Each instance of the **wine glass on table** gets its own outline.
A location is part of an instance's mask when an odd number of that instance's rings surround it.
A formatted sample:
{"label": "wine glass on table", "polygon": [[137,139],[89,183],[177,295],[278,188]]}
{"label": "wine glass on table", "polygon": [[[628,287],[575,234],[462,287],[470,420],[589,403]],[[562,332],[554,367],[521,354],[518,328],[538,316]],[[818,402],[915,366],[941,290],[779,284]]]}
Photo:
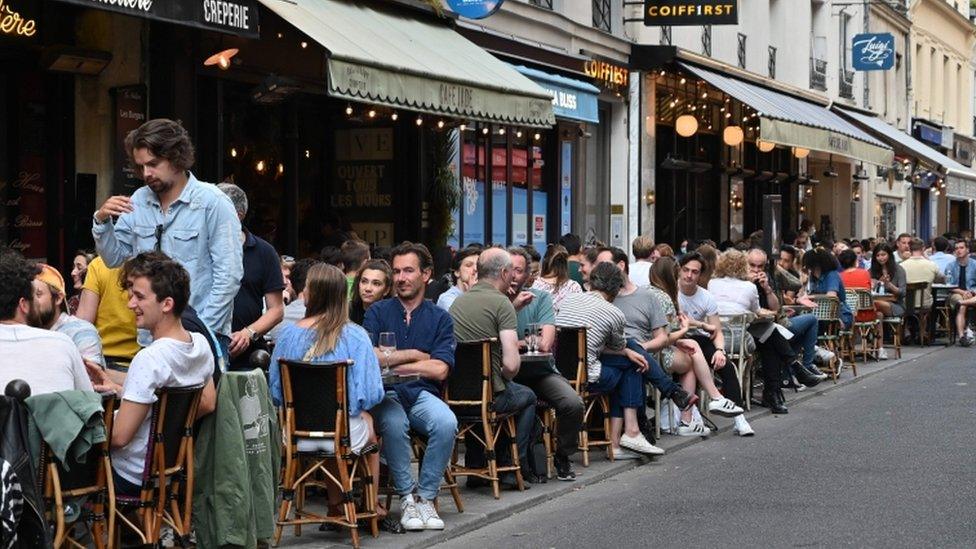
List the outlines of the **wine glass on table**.
{"label": "wine glass on table", "polygon": [[385,358],[381,371],[382,375],[388,375],[391,371],[389,366],[390,358],[393,352],[396,351],[396,337],[394,332],[382,332],[379,336],[378,346],[381,353]]}
{"label": "wine glass on table", "polygon": [[538,352],[539,336],[539,326],[536,322],[528,325],[526,332],[527,353],[532,354]]}

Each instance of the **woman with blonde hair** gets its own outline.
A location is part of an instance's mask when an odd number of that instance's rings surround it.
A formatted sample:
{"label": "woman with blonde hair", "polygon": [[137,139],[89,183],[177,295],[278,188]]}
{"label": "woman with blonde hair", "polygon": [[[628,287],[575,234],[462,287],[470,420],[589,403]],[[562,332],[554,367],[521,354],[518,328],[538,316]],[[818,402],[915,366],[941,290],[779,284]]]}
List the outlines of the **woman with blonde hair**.
{"label": "woman with blonde hair", "polygon": [[579,284],[569,278],[569,255],[566,249],[560,245],[550,245],[547,250],[542,262],[541,274],[534,282],[531,288],[551,294],[555,313],[559,312],[561,302],[568,295],[583,292]]}
{"label": "woman with blonde hair", "polygon": [[[271,396],[276,406],[282,406],[283,399],[279,363],[279,359],[298,360],[320,363],[328,363],[350,359],[354,362],[347,370],[347,396],[349,416],[349,440],[352,451],[358,453],[369,443],[376,443],[376,436],[368,410],[383,400],[384,394],[379,365],[370,336],[364,329],[349,320],[348,283],[344,272],[335,266],[319,263],[309,269],[305,285],[306,301],[306,316],[297,323],[283,327],[276,341],[269,370]],[[340,494],[330,488],[329,505],[337,509],[341,504]],[[370,467],[374,475],[379,469],[379,454],[375,452],[370,455]],[[387,512],[378,504],[377,508],[382,516]]]}

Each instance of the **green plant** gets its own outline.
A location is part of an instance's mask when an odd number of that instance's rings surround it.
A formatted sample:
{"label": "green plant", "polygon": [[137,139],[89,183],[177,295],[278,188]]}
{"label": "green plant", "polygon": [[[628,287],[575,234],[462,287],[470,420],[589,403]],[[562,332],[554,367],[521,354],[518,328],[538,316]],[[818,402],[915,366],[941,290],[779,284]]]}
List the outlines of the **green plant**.
{"label": "green plant", "polygon": [[459,133],[454,131],[431,132],[430,143],[430,156],[433,169],[432,180],[427,190],[426,200],[428,205],[429,239],[433,249],[444,246],[453,230],[453,212],[459,207],[460,195],[457,160],[459,141]]}

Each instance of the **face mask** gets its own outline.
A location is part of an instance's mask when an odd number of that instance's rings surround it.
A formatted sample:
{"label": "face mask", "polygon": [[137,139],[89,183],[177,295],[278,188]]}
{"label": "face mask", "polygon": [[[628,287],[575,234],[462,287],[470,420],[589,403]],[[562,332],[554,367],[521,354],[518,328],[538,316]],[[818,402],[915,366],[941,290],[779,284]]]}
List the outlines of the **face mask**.
{"label": "face mask", "polygon": [[685,247],[681,247],[680,249],[680,253],[683,255],[687,253],[687,248]]}

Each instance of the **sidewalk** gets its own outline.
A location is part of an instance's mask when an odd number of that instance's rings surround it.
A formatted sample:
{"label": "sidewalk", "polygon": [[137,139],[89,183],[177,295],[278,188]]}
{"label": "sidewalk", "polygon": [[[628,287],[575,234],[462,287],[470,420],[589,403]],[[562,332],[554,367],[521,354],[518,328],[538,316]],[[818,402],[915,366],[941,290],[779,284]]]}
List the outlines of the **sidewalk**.
{"label": "sidewalk", "polygon": [[[440,514],[447,526],[444,531],[415,532],[399,535],[381,532],[379,538],[373,538],[366,532],[361,532],[361,545],[368,548],[404,548],[425,547],[444,542],[571,492],[584,489],[588,486],[636,467],[668,460],[669,455],[688,447],[707,441],[707,439],[680,437],[663,434],[657,445],[667,450],[667,454],[652,461],[619,461],[610,463],[603,452],[591,452],[590,467],[583,467],[577,455],[575,459],[576,483],[560,482],[554,478],[545,484],[531,485],[531,489],[524,492],[503,491],[500,500],[493,499],[490,489],[467,490],[462,486],[461,494],[465,508],[465,513],[458,513],[449,494],[443,491],[440,500]],[[854,377],[850,368],[846,367],[836,385],[828,380],[813,388],[797,393],[785,389],[784,394],[790,407],[839,387],[854,383],[896,366],[919,360],[945,348],[941,345],[903,348],[902,360],[858,362],[858,377]],[[305,526],[300,537],[294,537],[292,528],[285,528],[279,547],[350,547],[348,533],[319,532],[315,526]],[[755,406],[745,414],[750,421],[771,414],[766,408]],[[732,428],[731,420],[714,416],[712,418],[722,434]],[[398,502],[394,498],[392,506],[396,515],[399,511]],[[757,430],[757,438],[763,435],[761,425]]]}

